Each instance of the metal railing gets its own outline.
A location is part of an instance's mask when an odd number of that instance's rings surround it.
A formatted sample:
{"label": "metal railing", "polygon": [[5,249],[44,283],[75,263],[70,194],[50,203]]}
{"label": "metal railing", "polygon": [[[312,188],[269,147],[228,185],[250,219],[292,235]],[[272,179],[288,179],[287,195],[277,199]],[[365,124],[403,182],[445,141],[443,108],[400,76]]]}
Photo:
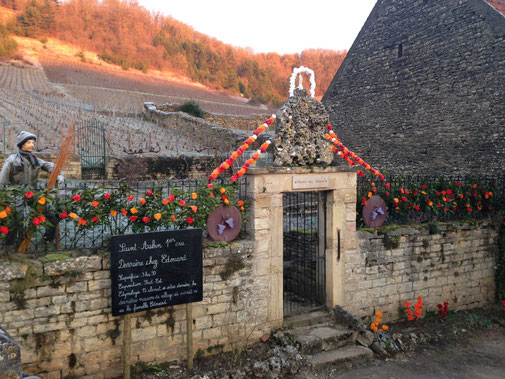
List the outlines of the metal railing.
{"label": "metal railing", "polygon": [[[505,208],[505,176],[494,177],[488,176],[467,176],[386,176],[386,180],[382,181],[370,176],[358,177],[357,190],[357,227],[365,227],[362,216],[363,198],[368,198],[368,194],[376,187],[377,194],[385,200],[388,210],[385,224],[414,224],[438,221],[451,221],[488,218],[499,210]],[[440,206],[437,200],[443,196],[442,191],[450,190],[461,192],[466,187],[464,202],[457,197],[450,199],[458,205],[447,210]],[[418,202],[422,197],[422,190],[430,192],[433,205],[429,207],[422,207],[418,210],[410,206],[410,200],[414,199],[413,194],[417,189]],[[479,196],[491,191],[492,195],[486,202],[486,207],[480,210],[476,207],[472,207],[472,211],[468,211],[467,202],[475,204],[474,195],[477,190]],[[393,201],[395,197],[401,199],[402,195],[407,197],[409,201],[401,203],[400,211],[396,211]],[[408,195],[397,192],[402,188],[409,191]],[[386,183],[390,183],[390,188],[386,188]],[[472,189],[473,185],[477,185],[476,189]],[[424,202],[428,196],[423,196]],[[373,181],[375,186],[370,185]],[[440,194],[436,196],[437,190]],[[388,198],[386,192],[390,193]]]}
{"label": "metal railing", "polygon": [[[0,190],[0,211],[4,210],[7,203],[11,211],[8,216],[1,220],[3,225],[9,228],[9,233],[0,240],[0,252],[6,253],[16,251],[28,232],[31,240],[28,252],[37,255],[53,251],[84,250],[106,250],[111,236],[121,232],[121,234],[181,229],[193,226],[178,218],[180,210],[176,210],[177,221],[169,224],[152,222],[135,226],[129,221],[130,213],[127,217],[121,213],[121,207],[115,208],[116,215],[107,214],[106,219],[94,224],[89,213],[84,217],[85,225],[79,225],[80,214],[75,220],[69,216],[72,210],[67,207],[73,202],[72,197],[79,194],[83,194],[88,191],[86,202],[90,203],[89,193],[93,194],[102,203],[105,193],[113,194],[120,191],[134,197],[128,204],[127,210],[138,205],[138,198],[148,198],[147,191],[153,191],[156,201],[160,203],[171,194],[177,193],[176,201],[183,200],[189,205],[192,201],[192,193],[201,190],[209,182],[204,179],[170,179],[153,181],[139,181],[131,183],[104,181],[96,182],[70,181],[50,195],[53,199],[44,206],[43,213],[45,220],[35,228],[31,224],[37,215],[37,205],[27,208],[23,193],[32,191],[38,194],[35,190],[25,189],[14,198],[7,187]],[[246,200],[247,182],[243,176],[232,188],[235,194],[235,200]],[[219,179],[213,182],[215,186],[229,186],[230,182],[226,179]],[[243,220],[241,236],[245,236],[246,224],[247,220]],[[66,211],[66,217],[61,216]],[[149,215],[152,220],[154,215]],[[88,209],[94,210],[88,205]]]}

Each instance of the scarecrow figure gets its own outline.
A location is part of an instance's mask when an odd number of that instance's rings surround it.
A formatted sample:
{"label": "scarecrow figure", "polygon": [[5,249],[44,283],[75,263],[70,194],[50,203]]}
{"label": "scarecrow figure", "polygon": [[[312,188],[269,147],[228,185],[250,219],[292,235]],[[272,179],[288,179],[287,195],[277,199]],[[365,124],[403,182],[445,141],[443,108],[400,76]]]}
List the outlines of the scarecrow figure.
{"label": "scarecrow figure", "polygon": [[[25,185],[37,190],[37,182],[39,173],[41,169],[47,172],[51,172],[54,168],[54,164],[36,157],[33,153],[37,137],[33,134],[25,131],[21,131],[17,138],[17,145],[19,149],[17,153],[11,154],[6,160],[0,173],[0,184],[9,185]],[[64,177],[61,173],[58,177],[58,184],[63,185],[64,181]]]}

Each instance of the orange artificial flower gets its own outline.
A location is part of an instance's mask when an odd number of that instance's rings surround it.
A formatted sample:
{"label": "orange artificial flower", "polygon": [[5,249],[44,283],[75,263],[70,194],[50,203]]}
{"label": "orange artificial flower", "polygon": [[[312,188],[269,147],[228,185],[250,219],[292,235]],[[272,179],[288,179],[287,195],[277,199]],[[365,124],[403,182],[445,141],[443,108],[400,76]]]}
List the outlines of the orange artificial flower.
{"label": "orange artificial flower", "polygon": [[192,193],[192,198],[193,200],[197,199],[198,195],[196,193]]}
{"label": "orange artificial flower", "polygon": [[71,212],[70,214],[69,212],[69,217],[75,220],[76,218],[77,220],[78,216],[76,213]]}
{"label": "orange artificial flower", "polygon": [[98,201],[93,201],[92,200],[91,205],[96,208],[96,206],[97,208],[99,204]]}
{"label": "orange artificial flower", "polygon": [[8,206],[6,206],[5,210],[8,214],[9,213],[12,211],[10,207]]}
{"label": "orange artificial flower", "polygon": [[242,206],[243,206],[244,202],[241,200],[240,199],[237,203],[237,205]]}
{"label": "orange artificial flower", "polygon": [[121,211],[121,212],[125,217],[127,214],[127,210],[123,208]]}
{"label": "orange artificial flower", "polygon": [[227,191],[226,190],[225,188],[221,188],[220,191],[221,194],[223,194]]}
{"label": "orange artificial flower", "polygon": [[8,216],[6,211],[4,210],[5,211],[1,211],[0,214],[0,219],[6,218]]}
{"label": "orange artificial flower", "polygon": [[80,218],[78,222],[79,227],[80,226],[82,226],[86,225],[87,221],[81,218]]}
{"label": "orange artificial flower", "polygon": [[41,197],[38,201],[39,204],[44,205],[46,203],[46,199],[45,197]]}
{"label": "orange artificial flower", "polygon": [[198,208],[196,207],[198,206],[192,205],[191,208],[194,213],[196,213]]}
{"label": "orange artificial flower", "polygon": [[242,205],[240,208],[243,212],[245,209]]}
{"label": "orange artificial flower", "polygon": [[376,314],[377,317],[382,317],[383,315],[381,311],[377,311]]}
{"label": "orange artificial flower", "polygon": [[224,199],[224,203],[228,205],[229,204],[229,200],[228,199]]}
{"label": "orange artificial flower", "polygon": [[130,209],[130,211],[133,215],[134,214],[138,213],[138,210],[134,207]]}
{"label": "orange artificial flower", "polygon": [[46,217],[42,215],[40,215],[41,216],[38,216],[39,221],[40,219],[40,223],[44,223],[46,219]]}
{"label": "orange artificial flower", "polygon": [[118,212],[114,210],[111,210],[110,212],[111,216],[116,216]]}
{"label": "orange artificial flower", "polygon": [[368,198],[371,198],[372,196],[372,192],[369,192],[368,194]]}
{"label": "orange artificial flower", "polygon": [[144,198],[139,198],[138,201],[139,199],[139,204],[140,202],[143,206],[146,202],[146,199]]}
{"label": "orange artificial flower", "polygon": [[385,332],[386,331],[390,328],[386,325],[383,325],[382,328]]}
{"label": "orange artificial flower", "polygon": [[159,220],[160,220],[162,216],[161,213],[157,213],[153,215],[154,219]]}

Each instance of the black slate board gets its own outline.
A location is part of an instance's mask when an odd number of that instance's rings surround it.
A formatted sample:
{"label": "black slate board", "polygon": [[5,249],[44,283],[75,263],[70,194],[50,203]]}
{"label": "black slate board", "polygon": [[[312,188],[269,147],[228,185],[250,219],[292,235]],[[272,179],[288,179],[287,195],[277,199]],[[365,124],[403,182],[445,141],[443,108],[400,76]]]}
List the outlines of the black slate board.
{"label": "black slate board", "polygon": [[111,254],[111,279],[112,315],[117,316],[174,305],[203,301],[202,238],[202,229],[188,229],[188,230],[168,231],[115,236],[111,238],[110,248]]}

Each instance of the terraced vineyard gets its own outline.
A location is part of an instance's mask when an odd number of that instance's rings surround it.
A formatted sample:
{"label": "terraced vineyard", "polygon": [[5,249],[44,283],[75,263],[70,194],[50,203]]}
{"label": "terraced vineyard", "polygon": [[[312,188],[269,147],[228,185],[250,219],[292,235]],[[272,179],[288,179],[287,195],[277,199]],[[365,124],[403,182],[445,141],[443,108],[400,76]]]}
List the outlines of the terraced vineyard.
{"label": "terraced vineyard", "polygon": [[36,150],[47,152],[56,152],[60,149],[61,137],[68,126],[72,123],[77,126],[82,125],[88,121],[95,119],[106,125],[106,138],[113,156],[126,155],[125,150],[141,150],[148,151],[152,148],[162,154],[170,154],[189,153],[201,150],[185,137],[152,123],[136,117],[116,117],[108,116],[94,112],[92,107],[80,106],[76,103],[72,102],[73,98],[60,91],[48,82],[42,70],[35,68],[26,67],[22,68],[3,64],[0,68],[0,82],[2,86],[0,90],[0,133],[1,137],[0,146],[5,154],[16,150],[15,142],[17,134],[22,130],[30,130],[39,136]]}
{"label": "terraced vineyard", "polygon": [[256,106],[247,104],[247,100],[215,91],[208,90],[198,86],[170,81],[134,72],[113,70],[105,67],[44,57],[41,62],[50,81],[59,84],[78,101],[100,107],[130,112],[135,109],[140,109],[144,101],[151,101],[158,103],[183,103],[189,100],[196,100],[204,110],[214,113],[234,115],[269,114],[275,113],[276,107]]}

